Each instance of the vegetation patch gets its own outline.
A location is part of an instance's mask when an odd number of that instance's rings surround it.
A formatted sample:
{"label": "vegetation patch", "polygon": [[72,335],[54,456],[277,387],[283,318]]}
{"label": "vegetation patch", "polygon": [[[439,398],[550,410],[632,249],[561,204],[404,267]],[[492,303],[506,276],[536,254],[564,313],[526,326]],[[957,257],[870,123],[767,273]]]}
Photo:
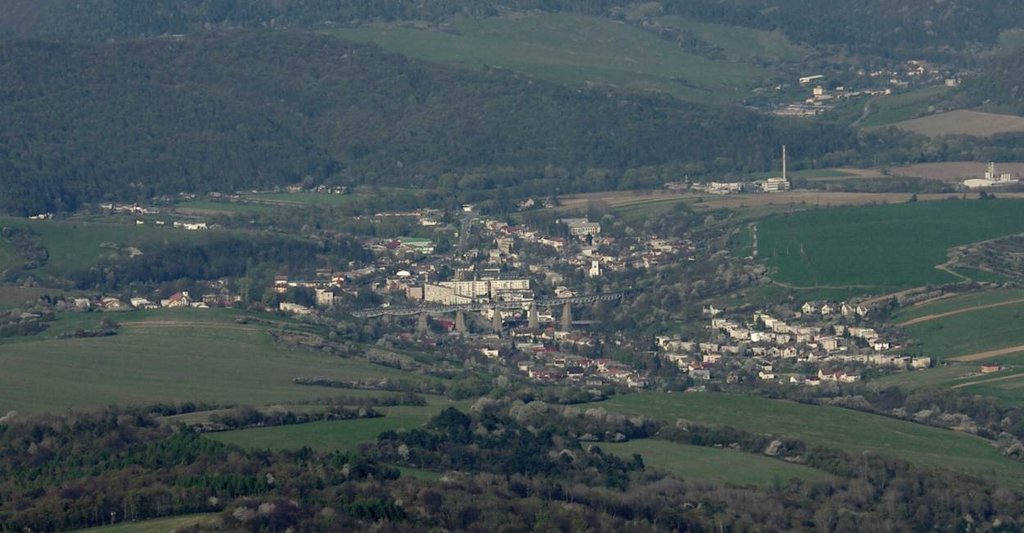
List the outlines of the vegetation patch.
{"label": "vegetation patch", "polygon": [[240,430],[206,434],[208,438],[227,444],[233,444],[249,449],[294,450],[307,446],[321,452],[357,452],[360,444],[376,442],[377,436],[386,431],[394,431],[420,428],[443,409],[452,405],[465,410],[467,402],[451,402],[433,397],[427,406],[396,406],[375,408],[384,417],[328,422],[318,422],[306,424]]}
{"label": "vegetation patch", "polygon": [[950,135],[967,135],[979,137],[989,137],[1001,134],[1014,133],[1024,133],[1024,117],[965,110],[957,110],[899,122],[893,125],[900,128],[932,137],[938,137]]}
{"label": "vegetation patch", "polygon": [[[348,39],[378,44],[386,49],[416,58],[478,66],[500,67],[571,85],[604,84],[632,90],[665,92],[684,99],[705,102],[736,101],[748,93],[737,88],[752,87],[756,81],[766,76],[768,72],[752,63],[717,61],[684,50],[679,46],[644,29],[599,17],[561,13],[535,13],[535,14],[477,19],[458,17],[443,28],[417,28],[391,24],[336,30],[337,34]],[[743,47],[754,49],[757,45],[748,41]]]}
{"label": "vegetation patch", "polygon": [[984,439],[968,435],[877,415],[836,407],[812,405],[740,395],[709,393],[687,394],[648,393],[616,397],[601,405],[610,411],[643,415],[667,421],[682,419],[717,427],[729,426],[746,431],[800,439],[808,443],[842,450],[852,454],[870,452],[893,456],[924,466],[949,469],[996,480],[1000,483],[1017,487],[1023,487],[1024,465],[1004,457]]}
{"label": "vegetation patch", "polygon": [[822,471],[764,456],[729,449],[687,445],[658,439],[638,439],[620,443],[600,443],[602,449],[628,459],[637,454],[642,456],[646,468],[665,471],[686,480],[714,481],[740,485],[751,485],[768,486],[782,483],[794,478],[806,481],[826,481],[834,477]]}
{"label": "vegetation patch", "polygon": [[1016,303],[976,309],[910,325],[905,328],[908,335],[917,341],[913,351],[942,359],[969,355],[1016,346],[1024,345],[1024,300]]}
{"label": "vegetation patch", "polygon": [[113,525],[80,530],[84,533],[164,533],[197,526],[215,526],[220,523],[219,515],[215,513],[206,513],[204,514],[194,514],[164,518],[120,523]]}
{"label": "vegetation patch", "polygon": [[[339,380],[372,378],[432,379],[376,365],[362,359],[344,358],[317,352],[282,349],[274,343],[265,326],[244,325],[216,319],[217,310],[187,312],[135,313],[117,315],[123,326],[117,336],[110,337],[61,339],[26,339],[0,345],[0,412],[16,410],[22,413],[98,407],[114,404],[129,405],[163,402],[190,401],[214,403],[259,405],[312,399],[332,395],[321,388],[297,386],[291,381],[295,376],[310,373]],[[63,331],[79,329],[83,324],[98,323],[97,315],[85,313],[76,316],[70,324],[56,324],[44,333],[48,336],[57,336]]]}
{"label": "vegetation patch", "polygon": [[956,282],[961,278],[935,268],[945,262],[947,250],[951,247],[1024,231],[1024,202],[1009,200],[924,202],[814,210],[766,219],[759,223],[759,257],[775,270],[774,280],[799,287],[857,286],[868,292],[938,283]]}

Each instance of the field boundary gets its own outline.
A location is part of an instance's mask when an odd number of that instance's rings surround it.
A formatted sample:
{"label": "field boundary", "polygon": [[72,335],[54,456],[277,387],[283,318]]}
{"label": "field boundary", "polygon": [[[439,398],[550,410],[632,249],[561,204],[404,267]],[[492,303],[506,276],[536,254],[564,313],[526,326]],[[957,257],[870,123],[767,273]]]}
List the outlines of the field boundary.
{"label": "field boundary", "polygon": [[980,361],[991,358],[1018,352],[1024,352],[1024,345],[1019,345],[1010,347],[987,351],[949,358],[947,360],[959,362],[969,362]]}

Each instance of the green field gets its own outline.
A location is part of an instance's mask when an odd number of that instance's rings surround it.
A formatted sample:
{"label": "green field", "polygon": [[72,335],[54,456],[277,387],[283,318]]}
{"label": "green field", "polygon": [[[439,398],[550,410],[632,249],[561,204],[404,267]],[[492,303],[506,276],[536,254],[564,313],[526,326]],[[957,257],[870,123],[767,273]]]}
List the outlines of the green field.
{"label": "green field", "polygon": [[95,313],[76,314],[55,324],[49,338],[23,338],[0,345],[0,412],[16,410],[22,413],[100,407],[112,404],[143,404],[156,402],[189,401],[260,405],[292,402],[345,394],[344,390],[294,385],[292,379],[298,376],[320,376],[337,380],[376,377],[418,379],[414,375],[373,364],[361,359],[348,359],[316,352],[284,349],[275,346],[267,330],[277,327],[265,324],[242,325],[234,322],[235,312],[218,310],[163,310],[146,313],[116,313],[108,316],[122,322],[121,333],[112,337],[80,339],[52,339],[58,330],[94,325],[102,316]]}
{"label": "green field", "polygon": [[[331,30],[335,34],[355,41],[375,43],[389,50],[420,59],[449,62],[474,67],[486,66],[504,68],[561,83],[575,85],[595,84],[612,85],[630,90],[665,92],[684,99],[705,102],[735,101],[747,95],[749,90],[770,76],[770,72],[751,63],[716,61],[682,50],[678,45],[640,28],[598,17],[560,13],[538,13],[477,19],[457,17],[444,29],[391,24],[379,24],[350,29]],[[746,31],[747,37],[763,37],[766,43],[761,48],[780,48],[780,36]],[[754,47],[754,43],[735,43],[736,48]],[[713,25],[706,25],[706,33],[713,33]],[[731,41],[723,36],[717,41]]]}
{"label": "green field", "polygon": [[650,470],[662,470],[686,480],[714,481],[740,485],[753,485],[766,486],[796,478],[806,481],[826,481],[833,478],[829,474],[815,469],[760,455],[741,452],[736,450],[686,445],[658,439],[643,439],[619,443],[599,443],[601,449],[629,459],[634,454],[639,454],[643,457],[646,468]]}
{"label": "green field", "polygon": [[940,299],[901,309],[894,315],[892,321],[897,324],[913,319],[930,315],[934,315],[963,310],[978,306],[987,305],[1020,299],[1024,299],[1024,289],[1000,289],[968,293]]}
{"label": "green field", "polygon": [[947,250],[952,247],[1024,231],[1024,202],[1012,200],[972,201],[955,200],[821,209],[768,218],[759,223],[759,258],[775,270],[773,277],[776,281],[800,287],[857,287],[866,292],[878,292],[933,283],[957,282],[960,278],[934,268],[946,261]]}
{"label": "green field", "polygon": [[104,243],[111,243],[122,247],[131,246],[142,247],[148,244],[169,242],[192,241],[202,242],[210,238],[210,233],[178,230],[166,226],[162,227],[151,224],[140,226],[134,224],[56,220],[36,221],[6,217],[0,217],[0,224],[26,228],[38,234],[49,254],[48,262],[39,270],[54,275],[60,275],[68,272],[87,268],[94,265],[103,257],[117,253],[113,250],[100,247]]}
{"label": "green field", "polygon": [[182,528],[198,525],[209,526],[219,524],[220,520],[219,515],[212,514],[196,514],[116,524],[115,525],[79,530],[84,533],[165,533]]}
{"label": "green field", "polygon": [[781,31],[770,32],[744,27],[699,22],[672,15],[660,17],[659,22],[663,25],[681,29],[718,48],[731,61],[765,60],[770,61],[801,61],[808,55],[809,51],[789,41]]}
{"label": "green field", "polygon": [[357,451],[359,444],[374,442],[379,434],[387,430],[410,429],[419,427],[443,409],[450,406],[466,411],[470,402],[453,402],[437,397],[430,397],[429,404],[423,407],[411,406],[382,407],[377,409],[386,416],[379,418],[323,422],[295,425],[248,429],[208,434],[207,437],[223,443],[236,445],[250,449],[270,449],[281,450],[296,449],[305,446],[324,452],[342,451],[346,452]]}
{"label": "green field", "polygon": [[1024,465],[1005,458],[985,440],[969,435],[871,414],[835,407],[810,405],[739,395],[708,393],[682,394],[646,393],[616,397],[601,404],[606,410],[648,416],[670,422],[680,418],[713,426],[729,426],[746,431],[798,438],[806,442],[858,454],[868,451],[895,456],[923,466],[950,469],[997,480],[1001,483],[1018,488],[1024,487]]}
{"label": "green field", "polygon": [[914,350],[941,359],[967,355],[1010,347],[1024,345],[1024,302],[971,311],[910,325],[904,328],[907,334],[918,342]]}
{"label": "green field", "polygon": [[913,119],[928,113],[929,107],[947,96],[955,90],[944,86],[931,86],[904,93],[877,97],[870,102],[871,112],[867,118],[860,122],[860,126],[867,128],[878,127],[894,124],[903,121]]}

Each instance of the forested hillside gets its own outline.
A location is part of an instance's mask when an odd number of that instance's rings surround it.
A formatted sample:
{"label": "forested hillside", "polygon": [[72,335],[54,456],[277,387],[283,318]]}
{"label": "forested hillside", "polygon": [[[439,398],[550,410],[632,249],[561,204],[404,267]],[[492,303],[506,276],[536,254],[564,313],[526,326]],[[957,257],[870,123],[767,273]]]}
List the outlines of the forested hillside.
{"label": "forested hillside", "polygon": [[966,105],[988,105],[1004,108],[1019,115],[1024,115],[1024,51],[1019,51],[1011,55],[998,59],[984,71],[966,82],[964,88],[963,95],[967,100]]}
{"label": "forested hillside", "polygon": [[[299,0],[163,0],[142,3],[119,0],[1,0],[0,35],[27,37],[66,37],[82,39],[101,39],[188,33],[212,28],[263,27],[317,27],[354,24],[375,20],[439,20],[458,13],[484,17],[507,11],[536,10],[585,13],[623,19],[636,12],[639,3],[627,0],[432,0],[413,2],[398,0],[307,2]],[[642,4],[642,11],[681,15],[697,20],[766,29],[780,29],[792,39],[815,44],[842,45],[888,55],[917,55],[962,50],[974,43],[993,45],[1003,30],[1024,26],[1024,11],[1013,2],[1002,0],[911,0],[896,3],[883,0],[852,0],[844,2],[809,2],[802,0],[667,0]]]}
{"label": "forested hillside", "polygon": [[[690,173],[773,168],[783,140],[792,145],[795,165],[854,148],[856,136],[843,127],[779,120],[743,110],[698,107],[667,98],[622,95],[602,90],[575,90],[531,80],[500,70],[473,72],[418,62],[333,38],[282,32],[237,32],[186,39],[162,39],[116,44],[77,44],[19,41],[0,44],[0,110],[0,178],[6,191],[1,209],[22,213],[73,209],[87,200],[147,198],[166,192],[246,189],[292,183],[306,178],[349,184],[434,186],[442,173],[514,168],[518,174],[556,170],[560,176],[583,175],[589,168],[619,170],[670,164]],[[585,183],[564,183],[567,188],[588,188]],[[502,185],[475,183],[476,188]]]}

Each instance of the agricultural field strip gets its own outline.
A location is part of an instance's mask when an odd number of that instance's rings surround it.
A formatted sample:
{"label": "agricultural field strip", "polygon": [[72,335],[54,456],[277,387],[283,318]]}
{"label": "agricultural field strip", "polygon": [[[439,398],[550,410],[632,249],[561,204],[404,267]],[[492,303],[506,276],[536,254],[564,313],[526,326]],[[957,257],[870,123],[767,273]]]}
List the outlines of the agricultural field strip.
{"label": "agricultural field strip", "polygon": [[[759,257],[770,267],[775,269],[774,279],[792,286],[869,286],[881,291],[928,284],[950,282],[960,277],[934,268],[945,261],[950,248],[1019,232],[1024,226],[1020,217],[1024,204],[1004,198],[987,205],[972,201],[925,202],[810,210],[764,219],[759,225]],[[903,250],[899,255],[891,250]]]}
{"label": "agricultural field strip", "polygon": [[1024,298],[1021,298],[1008,301],[983,305],[979,305],[957,310],[936,314],[927,315],[907,320],[903,322],[895,323],[896,326],[903,327],[960,314],[964,313],[968,313],[979,310],[998,307],[1020,303],[1024,303]]}
{"label": "agricultural field strip", "polygon": [[1003,381],[1024,377],[1024,373],[1017,373],[1009,375],[987,379],[958,384],[949,388],[955,389]]}
{"label": "agricultural field strip", "polygon": [[745,485],[768,485],[775,481],[797,478],[807,481],[827,481],[835,478],[825,472],[805,466],[762,455],[748,453],[732,449],[690,445],[658,439],[638,439],[620,443],[600,443],[601,450],[618,455],[628,460],[634,453],[641,455],[648,469],[665,471],[685,479],[697,479]]}

